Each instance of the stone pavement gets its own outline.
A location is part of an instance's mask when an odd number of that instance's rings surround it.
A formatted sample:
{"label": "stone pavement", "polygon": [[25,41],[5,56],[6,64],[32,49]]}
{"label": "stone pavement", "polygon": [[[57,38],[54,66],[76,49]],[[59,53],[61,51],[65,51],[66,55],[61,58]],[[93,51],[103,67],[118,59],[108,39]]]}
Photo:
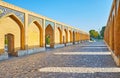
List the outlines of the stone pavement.
{"label": "stone pavement", "polygon": [[107,47],[106,46],[103,41],[99,41],[101,42],[87,42],[83,44],[80,44],[66,47],[62,48],[49,50],[45,52],[40,53],[22,57],[15,57],[8,60],[2,61],[0,63],[0,78],[120,78],[120,68],[116,66],[111,56],[111,54]]}

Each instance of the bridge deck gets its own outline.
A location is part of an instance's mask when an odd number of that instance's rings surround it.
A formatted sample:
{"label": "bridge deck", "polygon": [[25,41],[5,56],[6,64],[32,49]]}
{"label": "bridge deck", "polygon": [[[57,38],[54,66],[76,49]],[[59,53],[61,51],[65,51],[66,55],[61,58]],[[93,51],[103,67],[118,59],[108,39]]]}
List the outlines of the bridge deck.
{"label": "bridge deck", "polygon": [[87,42],[83,44],[81,44],[70,46],[63,48],[48,50],[48,51],[32,55],[23,57],[16,57],[5,61],[1,61],[0,64],[0,78],[10,78],[14,77],[17,78],[22,78],[26,77],[31,78],[119,78],[120,76],[119,71],[120,73],[120,68],[117,67],[114,62],[111,56],[111,54],[104,42],[100,41],[98,42]]}

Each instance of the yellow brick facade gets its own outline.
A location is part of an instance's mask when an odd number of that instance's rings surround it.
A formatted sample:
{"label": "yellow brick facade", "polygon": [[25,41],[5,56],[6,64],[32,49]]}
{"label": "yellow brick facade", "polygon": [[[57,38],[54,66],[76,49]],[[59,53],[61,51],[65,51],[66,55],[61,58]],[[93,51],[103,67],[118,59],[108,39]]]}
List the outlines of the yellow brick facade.
{"label": "yellow brick facade", "polygon": [[[46,17],[23,9],[13,5],[7,3],[2,1],[0,1],[0,16],[1,14],[0,21],[0,53],[4,53],[5,51],[5,35],[10,34],[14,35],[14,41],[13,39],[14,45],[14,53],[12,54],[16,54],[21,50],[28,50],[34,48],[41,48],[46,46],[46,41],[45,39],[47,35],[50,35],[50,46],[53,47],[57,44],[64,44],[78,42],[82,40],[89,40],[89,34],[81,30],[68,25],[57,21]],[[11,46],[13,46],[12,44]]]}
{"label": "yellow brick facade", "polygon": [[105,41],[112,53],[112,55],[117,65],[120,66],[120,0],[113,0],[113,2],[110,13],[106,27],[104,34],[104,39]]}

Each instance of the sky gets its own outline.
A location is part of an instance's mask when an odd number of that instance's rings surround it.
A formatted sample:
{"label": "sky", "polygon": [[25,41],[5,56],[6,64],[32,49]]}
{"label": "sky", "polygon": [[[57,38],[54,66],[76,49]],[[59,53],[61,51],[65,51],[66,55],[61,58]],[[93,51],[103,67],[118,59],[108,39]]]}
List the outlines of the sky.
{"label": "sky", "polygon": [[62,22],[69,25],[74,26],[81,29],[82,30],[87,31],[85,32],[89,32],[89,30],[94,29],[100,31],[101,27],[106,25],[111,8],[113,0],[2,0],[4,1],[20,7],[36,13],[41,15],[46,16],[49,18],[51,18],[58,21]]}

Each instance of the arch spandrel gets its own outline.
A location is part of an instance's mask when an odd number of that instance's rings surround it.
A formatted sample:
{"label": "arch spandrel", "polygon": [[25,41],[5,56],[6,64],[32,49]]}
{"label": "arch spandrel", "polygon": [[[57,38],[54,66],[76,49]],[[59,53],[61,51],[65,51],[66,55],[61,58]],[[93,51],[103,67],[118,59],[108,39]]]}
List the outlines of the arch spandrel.
{"label": "arch spandrel", "polygon": [[1,6],[0,7],[0,18],[1,18],[7,15],[12,13],[13,14],[16,16],[18,16],[16,17],[20,19],[18,20],[22,20],[21,21],[24,25],[25,19],[24,20],[25,14],[21,12],[8,8]]}
{"label": "arch spandrel", "polygon": [[56,24],[57,29],[59,27],[61,31],[62,29],[62,25],[58,24]]}
{"label": "arch spandrel", "polygon": [[45,20],[45,28],[48,28],[46,27],[50,25],[54,31],[55,23],[47,20]]}
{"label": "arch spandrel", "polygon": [[41,26],[42,28],[43,26],[43,19],[40,18],[32,15],[28,15],[28,24],[29,26],[32,22],[37,21]]}
{"label": "arch spandrel", "polygon": [[66,26],[64,26],[64,30],[67,30],[68,32],[68,27]]}

